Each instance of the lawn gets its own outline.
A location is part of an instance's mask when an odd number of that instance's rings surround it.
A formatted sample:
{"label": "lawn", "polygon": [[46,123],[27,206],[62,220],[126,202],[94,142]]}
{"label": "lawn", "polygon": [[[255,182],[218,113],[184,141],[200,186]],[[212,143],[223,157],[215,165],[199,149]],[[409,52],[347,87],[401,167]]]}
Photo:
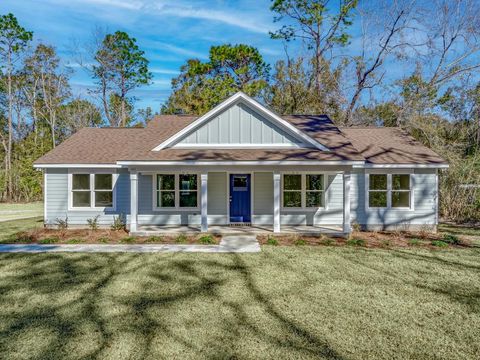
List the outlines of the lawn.
{"label": "lawn", "polygon": [[0,203],[0,222],[18,219],[30,218],[34,217],[38,217],[43,215],[43,202],[33,202],[31,203]]}
{"label": "lawn", "polygon": [[253,358],[410,359],[479,359],[480,353],[480,248],[432,251],[396,249],[389,250],[319,246],[280,247],[266,246],[259,254],[0,254],[0,353],[4,358],[67,359],[100,358],[116,359],[203,358]]}

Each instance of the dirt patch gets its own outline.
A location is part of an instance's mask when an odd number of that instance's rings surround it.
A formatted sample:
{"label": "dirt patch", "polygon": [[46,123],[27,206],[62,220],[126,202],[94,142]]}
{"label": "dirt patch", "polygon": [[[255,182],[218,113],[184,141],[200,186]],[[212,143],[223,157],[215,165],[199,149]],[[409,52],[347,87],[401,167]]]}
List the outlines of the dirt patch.
{"label": "dirt patch", "polygon": [[174,235],[164,235],[141,237],[137,236],[135,237],[129,236],[128,231],[122,230],[98,229],[100,230],[72,229],[63,230],[57,229],[38,228],[27,231],[18,232],[5,243],[27,243],[48,244],[52,243],[63,244],[125,244],[144,244],[148,243],[163,244],[219,244],[221,239],[220,235],[207,234],[189,235],[182,234]]}
{"label": "dirt patch", "polygon": [[315,236],[302,236],[293,234],[285,235],[261,235],[257,236],[259,243],[263,245],[298,246],[304,245],[317,246],[356,246],[370,248],[378,248],[419,247],[436,249],[440,248],[457,247],[471,247],[471,242],[468,237],[445,234],[439,234],[420,232],[416,233],[412,232],[353,232],[349,238],[331,237],[325,235]]}

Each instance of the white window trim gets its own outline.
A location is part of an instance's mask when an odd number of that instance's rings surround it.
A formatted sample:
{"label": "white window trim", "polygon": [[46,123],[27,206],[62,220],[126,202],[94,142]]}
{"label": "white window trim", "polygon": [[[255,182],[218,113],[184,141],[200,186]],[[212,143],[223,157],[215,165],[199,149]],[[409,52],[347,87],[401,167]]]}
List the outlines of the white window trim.
{"label": "white window trim", "polygon": [[[366,209],[379,210],[391,210],[410,211],[414,211],[414,174],[410,172],[395,171],[387,173],[375,171],[376,172],[367,172],[365,175],[365,196],[366,204],[365,202]],[[387,191],[387,207],[370,207],[369,205],[370,191],[369,187],[370,179],[369,181],[370,175],[387,175],[387,190],[377,190],[380,191]],[[403,191],[401,190],[393,190],[392,185],[392,179],[393,175],[409,175],[409,186],[410,186],[409,190],[404,190],[404,192],[410,191],[410,197],[409,199],[410,203],[410,207],[392,207],[392,192],[397,191]]]}
{"label": "white window trim", "polygon": [[[106,170],[91,170],[85,169],[84,171],[80,170],[69,171],[68,176],[68,211],[93,211],[97,212],[102,211],[115,211],[117,207],[116,204],[116,185],[118,178],[118,173]],[[94,184],[95,180],[94,176],[97,174],[112,174],[112,207],[95,207],[95,191]],[[90,193],[90,207],[73,207],[73,174],[82,174],[89,175],[90,179],[90,189],[88,190]],[[108,191],[107,189],[102,191]]]}
{"label": "white window trim", "polygon": [[[327,179],[330,173],[320,172],[281,172],[281,182],[280,186],[281,196],[281,205],[280,207],[282,211],[306,211],[323,210],[327,210],[328,197],[327,195],[328,191],[327,187],[328,183]],[[324,206],[320,207],[306,207],[306,194],[308,190],[306,188],[306,175],[323,175],[323,202]],[[301,175],[301,190],[291,190],[292,192],[297,191],[301,191],[301,207],[284,207],[284,175]],[[321,192],[319,189],[317,192]]]}
{"label": "white window trim", "polygon": [[[200,181],[200,173],[196,172],[187,172],[158,172],[152,174],[152,210],[158,212],[181,211],[200,211],[200,200],[201,196]],[[175,207],[157,207],[157,175],[175,175],[175,186],[174,190],[175,194]],[[179,176],[182,175],[197,175],[197,190],[191,190],[197,192],[197,207],[180,207],[180,199]]]}

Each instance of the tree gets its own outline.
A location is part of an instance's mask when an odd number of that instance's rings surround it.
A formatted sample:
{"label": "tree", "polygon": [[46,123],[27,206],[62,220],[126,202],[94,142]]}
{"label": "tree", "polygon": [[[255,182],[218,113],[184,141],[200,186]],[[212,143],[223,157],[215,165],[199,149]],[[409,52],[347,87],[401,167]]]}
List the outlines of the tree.
{"label": "tree", "polygon": [[[133,99],[128,96],[132,90],[140,86],[149,84],[152,76],[148,69],[149,62],[144,56],[144,51],[140,50],[136,43],[136,39],[131,37],[125,32],[118,31],[113,34],[107,34],[100,45],[95,54],[94,59],[97,63],[92,68],[93,78],[96,80],[98,87],[95,91],[100,94],[105,114],[111,126],[126,126],[128,117],[128,106],[132,103]],[[113,111],[110,107],[112,95],[120,101],[120,111]]]}
{"label": "tree", "polygon": [[338,5],[338,11],[331,11],[328,7],[329,0],[273,0],[271,10],[277,14],[274,18],[275,23],[283,21],[288,22],[275,32],[271,33],[271,37],[275,39],[281,39],[286,41],[297,40],[301,40],[307,45],[308,49],[313,50],[315,81],[315,87],[316,91],[321,91],[322,81],[322,75],[326,67],[330,66],[329,58],[333,50],[337,47],[345,47],[349,42],[350,36],[346,30],[352,25],[352,18],[353,10],[357,7],[358,0],[339,0]]}
{"label": "tree", "polygon": [[30,91],[28,91],[31,95],[28,97],[31,101],[32,112],[36,113],[34,116],[38,121],[38,116],[48,124],[53,149],[56,145],[56,132],[58,123],[58,114],[61,106],[70,95],[70,87],[68,81],[68,74],[60,68],[59,64],[60,60],[52,46],[39,44],[32,55],[25,60],[25,68],[24,72],[30,86]]}
{"label": "tree", "polygon": [[181,67],[179,76],[172,80],[172,93],[167,102],[162,109],[162,113],[172,113],[181,112],[193,114],[202,114],[209,110],[227,97],[238,91],[242,91],[251,96],[258,97],[268,85],[270,66],[264,62],[263,58],[257,49],[251,46],[240,44],[235,46],[230,45],[212,46],[209,55],[209,59],[206,63],[196,59],[189,59],[186,64]]}
{"label": "tree", "polygon": [[325,68],[322,78],[322,87],[326,90],[321,92],[316,91],[312,85],[315,75],[312,62],[305,61],[301,58],[293,59],[287,58],[286,62],[282,60],[278,61],[275,65],[275,70],[272,81],[267,102],[276,111],[281,114],[326,114],[335,119],[341,117],[341,105],[342,97],[337,86],[337,81],[340,77],[341,73],[341,67],[337,67],[336,71],[331,73],[329,68]]}
{"label": "tree", "polygon": [[103,125],[104,123],[100,109],[94,104],[87,100],[79,98],[75,98],[62,106],[60,110],[61,123],[63,126],[59,135],[63,139],[64,139],[73,134],[84,127],[97,127]]}
{"label": "tree", "polygon": [[12,155],[13,133],[13,108],[14,104],[12,74],[13,76],[14,66],[23,51],[31,40],[33,35],[31,31],[26,30],[20,26],[16,18],[13,14],[9,14],[0,16],[0,69],[7,75],[1,80],[6,82],[7,98],[8,107],[7,116],[8,128],[7,126],[8,138],[7,142],[3,141],[5,149],[5,183],[6,197],[10,198],[12,194],[12,180],[11,173]]}

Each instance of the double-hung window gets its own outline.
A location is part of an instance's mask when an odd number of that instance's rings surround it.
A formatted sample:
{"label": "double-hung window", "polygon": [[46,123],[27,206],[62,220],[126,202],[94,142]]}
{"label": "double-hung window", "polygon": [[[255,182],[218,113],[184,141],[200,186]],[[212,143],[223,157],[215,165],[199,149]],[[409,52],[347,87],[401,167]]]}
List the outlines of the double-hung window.
{"label": "double-hung window", "polygon": [[198,208],[198,178],[197,174],[156,174],[155,201],[155,207],[159,209],[178,208]]}
{"label": "double-hung window", "polygon": [[324,207],[325,201],[324,174],[283,174],[283,208],[315,208]]}
{"label": "double-hung window", "polygon": [[410,174],[369,174],[368,199],[368,206],[371,208],[411,208],[411,197],[412,193],[411,186],[411,178]]}
{"label": "double-hung window", "polygon": [[72,208],[96,208],[100,209],[113,207],[113,191],[114,181],[113,174],[93,174],[79,173],[77,174],[71,174],[71,204]]}

